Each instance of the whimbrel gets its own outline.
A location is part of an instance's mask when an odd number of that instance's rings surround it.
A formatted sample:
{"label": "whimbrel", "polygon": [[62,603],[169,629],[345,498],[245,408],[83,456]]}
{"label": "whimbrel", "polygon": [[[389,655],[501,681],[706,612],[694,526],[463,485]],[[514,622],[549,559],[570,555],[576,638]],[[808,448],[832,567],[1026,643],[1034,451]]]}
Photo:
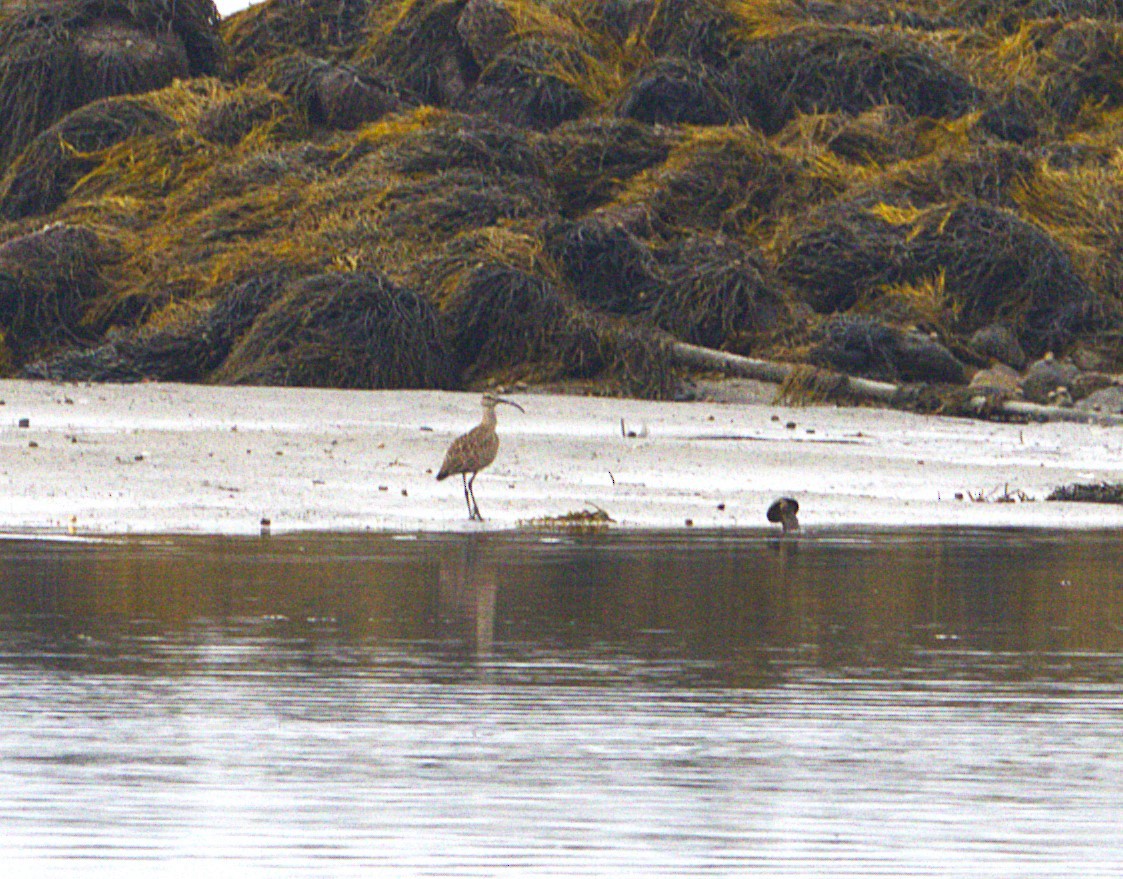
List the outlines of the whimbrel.
{"label": "whimbrel", "polygon": [[788,497],[781,497],[772,503],[767,510],[766,517],[769,522],[780,522],[784,533],[792,531],[798,531],[800,526],[797,517],[799,505],[795,499]]}
{"label": "whimbrel", "polygon": [[520,405],[489,392],[484,394],[481,402],[483,413],[481,423],[471,430],[455,439],[449,448],[436,478],[441,480],[458,473],[462,476],[465,497],[469,513],[469,519],[483,520],[474,496],[473,483],[477,473],[491,464],[497,455],[499,440],[496,430],[496,406],[501,403],[510,405],[525,413]]}

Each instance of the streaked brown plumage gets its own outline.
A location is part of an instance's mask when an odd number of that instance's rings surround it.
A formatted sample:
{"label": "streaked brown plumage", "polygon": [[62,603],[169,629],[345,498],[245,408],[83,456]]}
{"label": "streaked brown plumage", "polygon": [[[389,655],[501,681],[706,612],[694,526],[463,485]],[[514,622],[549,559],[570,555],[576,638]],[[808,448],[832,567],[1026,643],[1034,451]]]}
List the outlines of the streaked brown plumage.
{"label": "streaked brown plumage", "polygon": [[765,514],[769,522],[780,522],[784,533],[798,531],[800,527],[797,517],[799,506],[798,501],[789,497],[781,497],[772,503]]}
{"label": "streaked brown plumage", "polygon": [[499,439],[496,430],[496,420],[495,407],[502,402],[525,412],[520,405],[491,393],[484,393],[482,400],[483,417],[480,424],[454,440],[447,451],[442,465],[436,477],[439,481],[457,473],[461,475],[470,519],[483,520],[474,496],[473,485],[477,473],[487,467],[495,460],[499,446]]}

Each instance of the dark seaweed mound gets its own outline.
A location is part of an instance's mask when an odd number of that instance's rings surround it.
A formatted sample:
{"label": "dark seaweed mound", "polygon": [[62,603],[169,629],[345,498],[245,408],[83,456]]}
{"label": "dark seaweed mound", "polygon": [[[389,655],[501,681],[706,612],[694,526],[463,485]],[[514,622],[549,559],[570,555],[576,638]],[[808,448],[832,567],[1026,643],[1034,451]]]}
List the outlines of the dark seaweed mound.
{"label": "dark seaweed mound", "polygon": [[[1123,370],[1123,187],[1115,167],[1123,130],[1123,17],[1117,3],[1032,0],[752,3],[706,0],[267,0],[222,21],[210,0],[26,0],[0,9],[0,373],[109,381],[153,379],[356,387],[466,387],[502,381],[558,382],[596,391],[669,397],[680,385],[668,351],[678,341],[890,381],[960,385],[990,360],[1076,353],[1103,373]],[[997,328],[1003,346],[983,344]]]}

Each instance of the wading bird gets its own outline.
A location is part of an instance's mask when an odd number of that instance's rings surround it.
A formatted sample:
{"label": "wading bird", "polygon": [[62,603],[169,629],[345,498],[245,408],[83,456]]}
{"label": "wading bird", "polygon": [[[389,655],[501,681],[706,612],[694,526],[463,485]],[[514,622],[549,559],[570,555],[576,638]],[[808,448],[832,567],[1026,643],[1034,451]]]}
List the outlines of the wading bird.
{"label": "wading bird", "polygon": [[798,531],[800,527],[797,517],[799,505],[795,499],[788,497],[782,497],[773,502],[767,510],[766,517],[769,522],[780,522],[784,533]]}
{"label": "wading bird", "polygon": [[484,394],[481,402],[483,413],[481,423],[467,433],[456,438],[450,446],[436,478],[438,482],[454,474],[461,474],[470,519],[483,521],[473,491],[473,483],[477,473],[491,464],[497,455],[499,440],[496,430],[496,406],[501,403],[513,406],[521,412],[526,412],[520,405],[489,392]]}

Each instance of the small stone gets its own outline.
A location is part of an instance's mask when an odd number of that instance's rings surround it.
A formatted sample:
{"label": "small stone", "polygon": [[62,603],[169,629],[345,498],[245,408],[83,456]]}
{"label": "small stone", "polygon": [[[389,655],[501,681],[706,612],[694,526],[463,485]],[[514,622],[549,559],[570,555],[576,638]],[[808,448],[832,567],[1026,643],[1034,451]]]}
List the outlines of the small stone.
{"label": "small stone", "polygon": [[21,418],[18,422],[18,428],[29,428],[30,424],[30,418]]}

